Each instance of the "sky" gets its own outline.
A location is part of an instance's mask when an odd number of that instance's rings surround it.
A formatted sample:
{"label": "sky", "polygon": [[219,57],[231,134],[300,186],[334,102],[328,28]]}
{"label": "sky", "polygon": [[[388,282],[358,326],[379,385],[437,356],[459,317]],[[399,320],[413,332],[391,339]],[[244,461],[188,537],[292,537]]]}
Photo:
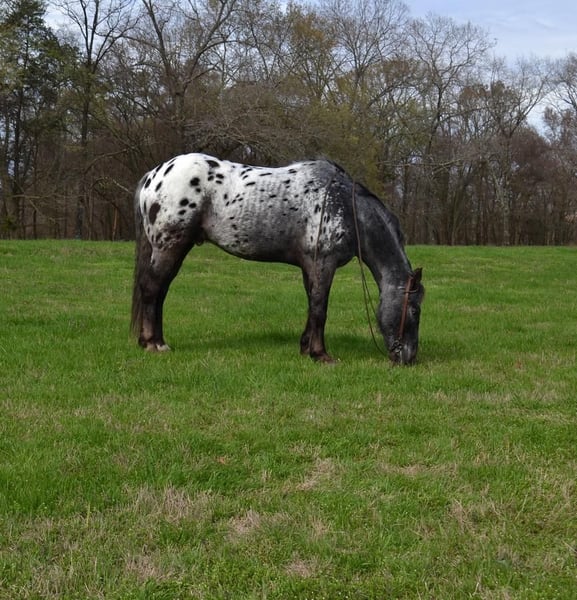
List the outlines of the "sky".
{"label": "sky", "polygon": [[571,52],[577,53],[577,3],[573,0],[403,0],[410,10],[411,17],[423,17],[430,12],[440,16],[449,17],[459,23],[469,22],[488,31],[489,39],[497,41],[493,52],[498,57],[505,57],[509,62],[521,57],[556,58],[562,58]]}

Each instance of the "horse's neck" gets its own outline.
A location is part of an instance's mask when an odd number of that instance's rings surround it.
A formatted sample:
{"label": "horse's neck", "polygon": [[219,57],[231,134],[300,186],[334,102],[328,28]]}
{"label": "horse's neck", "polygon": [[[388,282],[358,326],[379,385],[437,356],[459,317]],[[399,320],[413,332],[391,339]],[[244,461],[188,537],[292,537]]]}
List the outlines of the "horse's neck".
{"label": "horse's neck", "polygon": [[361,248],[362,256],[358,257],[369,267],[382,295],[387,289],[403,287],[412,271],[410,263],[399,240],[394,232],[386,225],[384,242],[382,224],[378,233],[371,235],[361,235]]}

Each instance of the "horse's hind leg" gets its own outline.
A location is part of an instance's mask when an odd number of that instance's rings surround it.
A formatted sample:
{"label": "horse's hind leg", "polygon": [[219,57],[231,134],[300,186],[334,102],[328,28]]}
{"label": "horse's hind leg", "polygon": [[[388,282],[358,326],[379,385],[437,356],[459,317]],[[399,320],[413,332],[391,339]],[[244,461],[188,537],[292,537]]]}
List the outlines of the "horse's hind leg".
{"label": "horse's hind leg", "polygon": [[316,264],[311,261],[302,267],[303,281],[308,300],[308,316],[306,325],[300,341],[302,354],[308,354],[314,360],[330,363],[335,362],[325,349],[324,332],[326,322],[329,293],[337,266],[328,261],[319,259]]}
{"label": "horse's hind leg", "polygon": [[170,349],[164,340],[163,331],[163,306],[170,284],[177,274],[191,246],[175,245],[163,250],[156,249],[152,252],[150,263],[143,268],[138,283],[140,287],[142,319],[138,342],[141,346],[150,351],[166,351]]}

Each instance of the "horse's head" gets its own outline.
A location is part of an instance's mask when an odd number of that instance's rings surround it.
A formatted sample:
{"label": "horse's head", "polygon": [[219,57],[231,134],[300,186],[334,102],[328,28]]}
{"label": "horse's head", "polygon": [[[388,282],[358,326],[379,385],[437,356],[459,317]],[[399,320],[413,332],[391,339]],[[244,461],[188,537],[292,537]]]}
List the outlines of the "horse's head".
{"label": "horse's head", "polygon": [[420,313],[420,305],[424,296],[424,288],[421,283],[422,269],[418,268],[410,274],[405,284],[400,287],[395,288],[391,298],[381,298],[379,310],[379,320],[384,339],[389,352],[389,357],[393,363],[406,365],[414,362],[417,354]]}

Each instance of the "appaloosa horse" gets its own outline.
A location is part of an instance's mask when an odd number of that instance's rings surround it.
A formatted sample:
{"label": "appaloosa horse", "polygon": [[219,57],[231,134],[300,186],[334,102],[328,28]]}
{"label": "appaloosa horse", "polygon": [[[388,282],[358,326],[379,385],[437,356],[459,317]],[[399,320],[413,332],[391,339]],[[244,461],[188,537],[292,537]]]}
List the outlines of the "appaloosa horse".
{"label": "appaloosa horse", "polygon": [[246,259],[287,263],[301,268],[308,301],[308,318],[300,342],[301,352],[323,362],[332,362],[325,348],[324,333],[329,293],[336,269],[346,264],[356,255],[370,270],[379,288],[380,300],[376,315],[391,361],[406,364],[413,362],[417,354],[420,307],[424,292],[421,282],[421,269],[413,270],[405,253],[399,221],[381,201],[334,163],[326,160],[300,162],[278,168],[255,167],[221,160],[204,154],[193,153],[175,157],[145,175],[139,183],[135,196],[137,243],[132,312],[132,326],[141,346],[149,350],[168,351],[163,335],[163,305],[170,285],[188,252],[196,245],[209,241],[231,254]]}

